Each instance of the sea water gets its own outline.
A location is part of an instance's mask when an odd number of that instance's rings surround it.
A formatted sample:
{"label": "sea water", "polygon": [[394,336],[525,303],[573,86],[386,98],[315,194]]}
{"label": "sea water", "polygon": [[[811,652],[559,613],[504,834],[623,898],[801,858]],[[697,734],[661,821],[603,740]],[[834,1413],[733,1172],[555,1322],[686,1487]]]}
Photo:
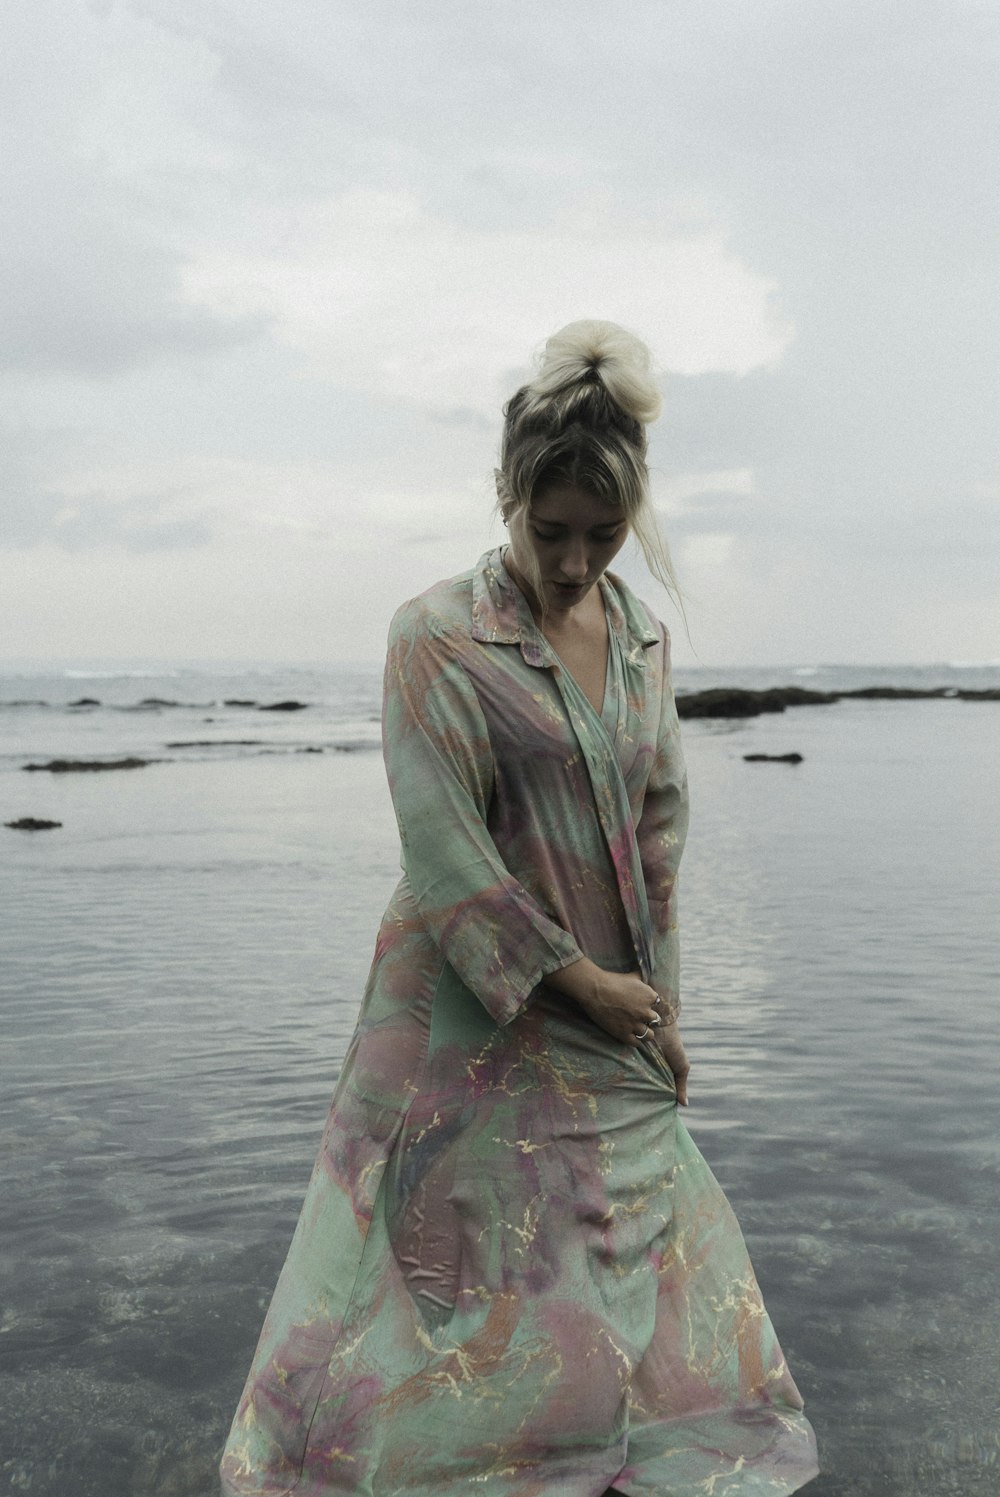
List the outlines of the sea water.
{"label": "sea water", "polygon": [[[205,1497],[311,1168],[329,1097],[354,1021],[382,907],[398,875],[398,845],[378,752],[378,669],[136,667],[132,673],[23,670],[0,675],[0,822],[31,815],[63,823],[37,834],[0,828],[0,988],[3,1312],[0,1322],[0,1490],[40,1497]],[[747,720],[684,723],[694,811],[683,877],[684,1031],[693,1063],[688,1125],[738,1210],[771,1316],[818,1433],[824,1474],[809,1490],[819,1497],[980,1497],[1000,1491],[1000,1175],[996,1078],[1000,1036],[1000,849],[995,828],[1000,702],[844,700]],[[713,685],[997,687],[1000,668],[680,672],[678,690]],[[23,767],[57,758],[127,758],[156,761],[112,772],[57,774]],[[798,766],[744,763],[745,752],[802,753]],[[261,710],[294,699],[303,710]]]}

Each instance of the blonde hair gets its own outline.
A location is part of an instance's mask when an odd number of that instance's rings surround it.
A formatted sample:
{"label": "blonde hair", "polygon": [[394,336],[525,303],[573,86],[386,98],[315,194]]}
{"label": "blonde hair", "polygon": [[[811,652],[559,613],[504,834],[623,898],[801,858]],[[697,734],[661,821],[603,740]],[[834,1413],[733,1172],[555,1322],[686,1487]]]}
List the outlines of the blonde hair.
{"label": "blonde hair", "polygon": [[560,484],[576,487],[624,513],[650,570],[682,608],[680,592],[665,539],[660,530],[650,497],[645,426],[659,416],[662,401],[653,375],[651,353],[642,341],[614,323],[581,319],[566,326],[547,339],[535,378],[518,390],[505,407],[499,467],[496,471],[497,506],[516,544],[518,561],[538,599],[542,597],[541,580],[533,549],[527,541],[526,529],[531,503],[547,489]]}

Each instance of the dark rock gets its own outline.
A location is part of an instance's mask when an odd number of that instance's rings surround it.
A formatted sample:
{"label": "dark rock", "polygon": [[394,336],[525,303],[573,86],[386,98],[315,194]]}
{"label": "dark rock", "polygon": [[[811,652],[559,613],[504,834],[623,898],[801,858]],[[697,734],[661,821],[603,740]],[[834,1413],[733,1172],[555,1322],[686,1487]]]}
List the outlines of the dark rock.
{"label": "dark rock", "polygon": [[10,699],[0,703],[0,706],[11,708],[38,707],[48,707],[50,703],[41,699]]}
{"label": "dark rock", "polygon": [[242,740],[206,740],[172,741],[167,743],[166,747],[170,749],[177,749],[199,747],[242,746],[254,746],[262,744],[263,740],[240,739]]}
{"label": "dark rock", "polygon": [[160,707],[176,707],[180,705],[177,701],[168,699],[163,699],[155,697],[142,698],[138,705],[145,708]]}
{"label": "dark rock", "polygon": [[292,700],[288,700],[270,704],[262,704],[258,709],[265,711],[283,711],[287,712],[303,710],[308,706],[308,704]]}
{"label": "dark rock", "polygon": [[5,827],[28,831],[38,831],[62,827],[61,822],[37,818],[29,816],[5,823]]}
{"label": "dark rock", "polygon": [[322,754],[324,751],[322,747],[314,746],[299,747],[295,752],[302,754]]}
{"label": "dark rock", "polygon": [[871,686],[838,692],[838,697],[842,699],[891,700],[909,700],[942,698],[949,694],[949,688],[900,688],[889,686]]}
{"label": "dark rock", "polygon": [[676,699],[677,715],[682,719],[701,717],[709,718],[726,717],[749,717],[765,712],[778,712],[784,710],[784,704],[769,701],[765,704],[764,693],[733,688],[712,688],[703,691],[679,695]]}
{"label": "dark rock", "polygon": [[758,690],[730,687],[721,687],[677,696],[677,710],[681,718],[705,717],[710,718],[747,717],[784,711],[787,706],[793,706],[831,703],[837,699],[834,693],[819,692],[797,687],[787,687]]}
{"label": "dark rock", "polygon": [[252,699],[224,699],[224,705],[231,707],[253,707],[257,705],[256,701]]}
{"label": "dark rock", "polygon": [[131,757],[112,761],[55,759],[46,763],[30,764],[22,766],[27,772],[46,771],[57,773],[97,771],[140,768],[159,761]]}
{"label": "dark rock", "polygon": [[91,707],[100,706],[101,702],[97,699],[87,697],[83,697],[68,704],[71,707]]}
{"label": "dark rock", "polygon": [[803,763],[803,756],[795,751],[785,754],[752,753],[743,755],[743,761],[748,762],[769,762],[795,764]]}
{"label": "dark rock", "polygon": [[841,692],[826,692],[794,686],[786,686],[779,688],[774,688],[787,706],[830,704],[840,699]]}
{"label": "dark rock", "polygon": [[755,690],[733,687],[710,688],[703,691],[678,695],[676,699],[679,718],[741,718],[784,711],[787,707],[828,704],[843,700],[916,700],[953,699],[987,701],[1000,700],[1000,688],[977,689],[948,687],[922,688],[875,686],[838,691],[824,692],[793,686]]}

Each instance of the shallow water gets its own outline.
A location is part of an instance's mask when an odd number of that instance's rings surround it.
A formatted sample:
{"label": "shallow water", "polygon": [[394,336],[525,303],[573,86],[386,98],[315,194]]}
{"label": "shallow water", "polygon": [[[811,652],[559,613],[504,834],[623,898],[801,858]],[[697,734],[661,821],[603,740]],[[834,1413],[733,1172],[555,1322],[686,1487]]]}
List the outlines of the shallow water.
{"label": "shallow water", "polygon": [[[3,1489],[48,1497],[205,1497],[316,1149],[331,1085],[351,1031],[382,904],[397,875],[396,834],[376,752],[331,753],[336,742],[372,741],[368,684],[322,715],[266,721],[264,753],[211,751],[127,773],[24,777],[18,765],[37,754],[145,751],[194,735],[195,708],[89,715],[86,733],[60,709],[26,709],[1,741],[0,820],[31,813],[63,821],[56,833],[2,833],[0,964],[3,1010],[4,1309],[0,1330],[0,1467]],[[995,1073],[1000,1010],[1000,862],[994,812],[1000,705],[946,702],[844,703],[740,723],[685,725],[695,810],[684,883],[685,1032],[695,1065],[689,1125],[737,1207],[774,1322],[818,1432],[825,1474],[809,1489],[820,1497],[996,1493],[999,1488],[1000,1202]],[[799,749],[803,765],[745,765],[742,753]]]}

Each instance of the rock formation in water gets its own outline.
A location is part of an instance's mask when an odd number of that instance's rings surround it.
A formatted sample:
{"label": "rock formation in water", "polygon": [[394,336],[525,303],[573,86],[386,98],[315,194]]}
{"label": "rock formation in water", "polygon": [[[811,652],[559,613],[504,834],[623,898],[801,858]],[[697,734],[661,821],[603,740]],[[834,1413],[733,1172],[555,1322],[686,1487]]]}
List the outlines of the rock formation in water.
{"label": "rock formation in water", "polygon": [[116,760],[88,760],[54,759],[46,763],[30,763],[21,767],[26,771],[31,772],[45,771],[56,773],[100,771],[137,768],[162,761],[151,759],[133,757]]}
{"label": "rock formation in water", "polygon": [[783,712],[788,706],[829,704],[837,700],[836,694],[795,687],[779,687],[757,690],[732,687],[719,687],[677,696],[678,715],[683,718],[704,717],[748,717],[762,714]]}
{"label": "rock formation in water", "polygon": [[944,687],[922,689],[901,687],[877,686],[826,692],[791,686],[757,690],[734,687],[719,687],[678,695],[676,701],[679,718],[744,718],[762,714],[783,712],[787,707],[830,704],[842,700],[907,700],[940,699],[974,701],[1000,701],[1000,688],[980,689]]}

